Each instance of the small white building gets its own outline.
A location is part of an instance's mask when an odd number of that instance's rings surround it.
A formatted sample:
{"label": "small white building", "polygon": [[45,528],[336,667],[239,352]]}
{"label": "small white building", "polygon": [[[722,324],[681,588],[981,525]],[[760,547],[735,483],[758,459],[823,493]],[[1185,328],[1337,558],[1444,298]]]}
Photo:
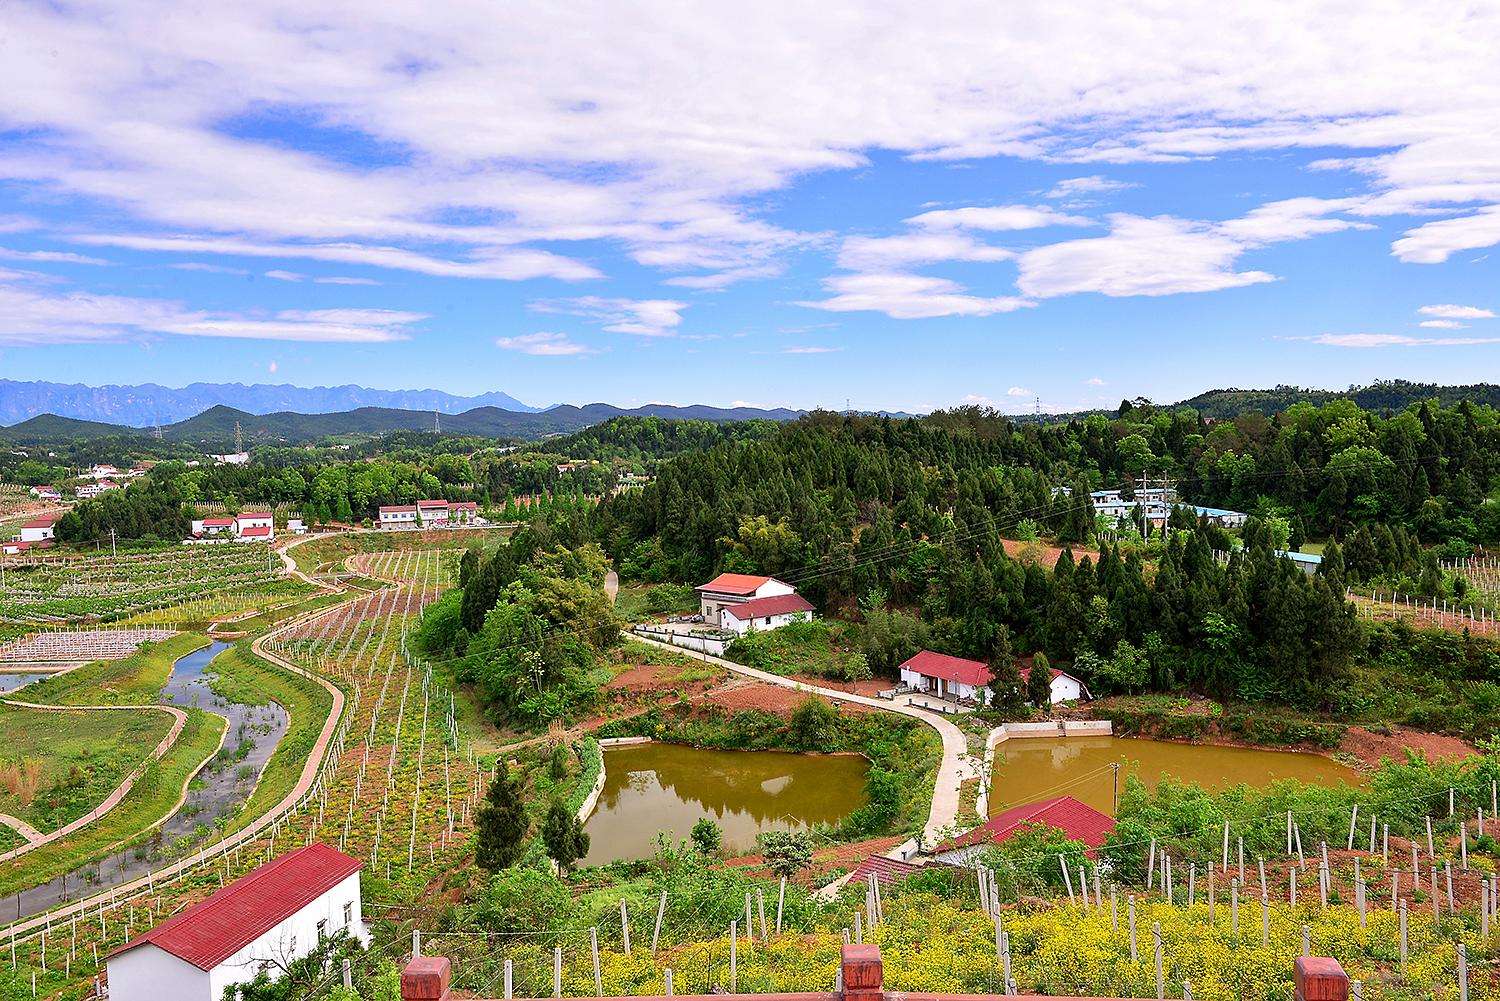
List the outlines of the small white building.
{"label": "small white building", "polygon": [[748,632],[773,630],[793,622],[812,620],[814,606],[799,594],[791,593],[726,605],[720,611],[719,624],[722,629],[742,636]]}
{"label": "small white building", "polygon": [[120,476],[121,472],[118,468],[111,465],[103,464],[92,466],[89,471],[88,476],[97,482],[98,481],[105,480]]}
{"label": "small white building", "polygon": [[117,483],[109,479],[104,479],[93,483],[77,487],[75,491],[78,498],[82,500],[92,499],[107,491],[121,489]]}
{"label": "small white building", "polygon": [[445,527],[449,521],[449,502],[445,500],[418,500],[416,506],[419,520],[423,527]]}
{"label": "small white building", "polygon": [[54,539],[55,524],[59,520],[57,516],[47,516],[31,520],[22,525],[18,536],[19,541],[31,543]]}
{"label": "small white building", "polygon": [[248,452],[235,452],[237,453],[219,454],[213,454],[208,457],[218,463],[232,465],[244,465],[248,464],[250,460],[250,456]]}
{"label": "small white building", "polygon": [[942,699],[958,702],[980,702],[979,691],[989,684],[993,676],[988,666],[983,662],[956,657],[924,649],[899,666],[900,681],[906,688]]}
{"label": "small white building", "polygon": [[307,529],[304,520],[300,518],[288,518],[286,525],[287,530],[297,535],[303,535],[307,533]]}
{"label": "small white building", "polygon": [[213,517],[215,518],[195,519],[191,521],[191,532],[194,537],[204,537],[231,534],[236,520],[231,517]]}
{"label": "small white building", "polygon": [[700,611],[704,620],[710,623],[720,623],[720,612],[726,606],[763,598],[794,594],[796,590],[792,586],[770,577],[732,573],[722,573],[711,581],[696,588],[700,601]]}
{"label": "small white building", "polygon": [[242,512],[235,516],[233,530],[237,538],[258,541],[271,541],[274,537],[274,515],[268,511]]}
{"label": "small white building", "polygon": [[484,524],[484,520],[479,515],[477,502],[470,501],[468,502],[455,502],[449,505],[449,521],[453,524],[460,524],[479,525]]}
{"label": "small white building", "polygon": [[[988,698],[980,693],[993,679],[993,674],[986,663],[923,650],[899,666],[901,684],[909,689],[941,699],[957,702],[983,703]],[[1076,678],[1058,669],[1052,669],[1050,702],[1054,704],[1091,698],[1087,688]],[[1029,678],[1031,667],[1020,669],[1023,686]]]}
{"label": "small white building", "polygon": [[61,500],[61,493],[51,486],[37,486],[31,488],[29,493],[33,498],[44,501],[51,501],[56,502]]}
{"label": "small white building", "polygon": [[227,987],[252,981],[262,970],[275,980],[287,964],[310,954],[325,940],[342,932],[368,945],[370,937],[361,918],[360,861],[318,841],[276,858],[115,950],[107,959],[108,996],[113,1001],[221,1001]]}
{"label": "small white building", "polygon": [[417,525],[418,514],[416,505],[392,505],[379,507],[379,528],[386,529],[411,528]]}

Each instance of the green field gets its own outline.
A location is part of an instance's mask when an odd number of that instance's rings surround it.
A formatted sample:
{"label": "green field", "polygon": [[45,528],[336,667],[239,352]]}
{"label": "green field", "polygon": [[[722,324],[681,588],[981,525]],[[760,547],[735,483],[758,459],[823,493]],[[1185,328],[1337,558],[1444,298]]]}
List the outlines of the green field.
{"label": "green field", "polygon": [[45,834],[88,813],[135,768],[145,761],[173,724],[166,712],[90,712],[81,710],[61,712],[23,708],[0,704],[0,812],[19,818]]}
{"label": "green field", "polygon": [[199,634],[183,633],[159,642],[144,644],[132,655],[117,661],[98,661],[87,664],[61,675],[29,686],[26,690],[26,701],[56,705],[144,705],[155,704],[176,660],[209,644],[208,637]]}
{"label": "green field", "polygon": [[0,896],[10,895],[74,869],[117,846],[141,839],[149,840],[147,829],[161,821],[178,801],[190,776],[216,752],[224,736],[224,719],[198,710],[188,710],[189,720],[176,743],[161,760],[152,764],[120,803],[103,818],[62,839],[0,865]]}

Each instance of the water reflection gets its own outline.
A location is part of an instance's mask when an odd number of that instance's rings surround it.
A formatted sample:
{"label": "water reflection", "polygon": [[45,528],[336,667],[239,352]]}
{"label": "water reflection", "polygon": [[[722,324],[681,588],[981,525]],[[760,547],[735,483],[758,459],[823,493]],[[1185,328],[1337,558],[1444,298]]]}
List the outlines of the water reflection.
{"label": "water reflection", "polygon": [[696,749],[679,745],[653,743],[606,750],[606,783],[597,806],[585,825],[592,843],[584,864],[595,865],[621,859],[648,857],[654,851],[658,832],[667,831],[674,840],[685,839],[697,819],[707,816],[722,827],[726,851],[752,849],[756,833],[772,829],[792,829],[836,822],[865,803],[864,784],[868,763],[862,757]]}

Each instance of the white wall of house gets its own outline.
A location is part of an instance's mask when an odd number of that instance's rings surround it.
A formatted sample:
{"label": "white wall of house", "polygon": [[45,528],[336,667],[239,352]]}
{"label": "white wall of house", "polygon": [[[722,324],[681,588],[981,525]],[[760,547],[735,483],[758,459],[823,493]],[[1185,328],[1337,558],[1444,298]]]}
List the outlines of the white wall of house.
{"label": "white wall of house", "polygon": [[23,527],[20,531],[20,541],[29,542],[35,542],[54,538],[54,525],[48,525],[44,527],[31,528]]}
{"label": "white wall of house", "polygon": [[727,609],[720,612],[720,627],[741,636],[748,632],[773,630],[793,622],[812,620],[812,613],[808,611],[787,612],[771,616],[765,616],[742,620],[731,615]]}
{"label": "white wall of house", "polygon": [[720,613],[724,607],[760,598],[785,595],[796,593],[794,587],[777,580],[772,579],[759,586],[754,592],[742,595],[728,594],[720,592],[700,591],[700,613],[707,622],[720,622]]}
{"label": "white wall of house", "polygon": [[1068,701],[1079,701],[1082,697],[1082,688],[1080,682],[1076,679],[1066,675],[1055,676],[1051,681],[1051,702],[1055,704]]}
{"label": "white wall of house", "polygon": [[210,974],[148,942],[108,960],[107,967],[109,998],[113,1001],[215,1001]]}
{"label": "white wall of house", "polygon": [[956,698],[962,701],[977,701],[980,695],[980,687],[921,674],[908,668],[901,668],[900,679],[903,685],[944,698]]}
{"label": "white wall of house", "polygon": [[414,509],[408,511],[382,511],[379,516],[381,527],[402,527],[417,524],[417,513]]}

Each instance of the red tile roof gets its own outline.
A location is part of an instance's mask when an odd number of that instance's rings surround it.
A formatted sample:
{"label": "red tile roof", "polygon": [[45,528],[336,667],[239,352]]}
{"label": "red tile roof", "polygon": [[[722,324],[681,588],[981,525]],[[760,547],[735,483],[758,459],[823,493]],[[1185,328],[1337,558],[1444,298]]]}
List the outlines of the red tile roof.
{"label": "red tile roof", "polygon": [[1091,850],[1087,854],[1093,858],[1093,851],[1102,845],[1106,836],[1114,830],[1115,820],[1070,796],[1061,796],[1011,808],[991,818],[985,823],[939,846],[937,851],[941,852],[983,843],[1000,844],[1008,840],[1029,825],[1044,825],[1062,830],[1068,838],[1082,842]]}
{"label": "red tile roof", "polygon": [[24,523],[21,527],[23,529],[39,529],[52,527],[60,518],[60,516],[55,515],[41,517]]}
{"label": "red tile roof", "polygon": [[240,519],[271,519],[272,513],[268,511],[245,511],[236,516]]}
{"label": "red tile roof", "polygon": [[[900,882],[910,875],[927,867],[909,862],[890,858],[882,855],[871,855],[858,865],[848,879],[848,885],[858,885],[867,881],[869,875],[873,873],[879,882],[890,885]],[[932,863],[949,868],[945,863]]]}
{"label": "red tile roof", "polygon": [[982,662],[955,657],[931,651],[923,650],[900,665],[900,669],[911,670],[922,675],[979,687],[989,684],[993,676],[987,665]]}
{"label": "red tile roof", "polygon": [[219,517],[217,518],[209,518],[203,519],[203,523],[204,527],[227,527],[234,524],[235,519],[228,517]]}
{"label": "red tile roof", "polygon": [[419,508],[434,507],[449,507],[449,502],[445,500],[420,500],[416,503]]}
{"label": "red tile roof", "polygon": [[414,505],[392,505],[388,506],[382,506],[378,509],[381,514],[390,513],[414,513],[418,508]]}
{"label": "red tile roof", "polygon": [[724,612],[735,618],[744,621],[757,617],[763,617],[796,612],[812,611],[815,607],[800,595],[788,594],[755,599],[742,603],[726,606]]}
{"label": "red tile roof", "polygon": [[240,533],[241,537],[268,537],[271,533],[271,526],[255,526],[243,529]]}
{"label": "red tile roof", "polygon": [[271,860],[187,910],[172,917],[112,952],[111,957],[148,942],[200,969],[209,971],[362,868],[362,862],[318,841]]}
{"label": "red tile roof", "polygon": [[722,573],[706,584],[699,586],[696,590],[730,594],[752,594],[760,587],[771,580],[771,577],[731,573]]}

